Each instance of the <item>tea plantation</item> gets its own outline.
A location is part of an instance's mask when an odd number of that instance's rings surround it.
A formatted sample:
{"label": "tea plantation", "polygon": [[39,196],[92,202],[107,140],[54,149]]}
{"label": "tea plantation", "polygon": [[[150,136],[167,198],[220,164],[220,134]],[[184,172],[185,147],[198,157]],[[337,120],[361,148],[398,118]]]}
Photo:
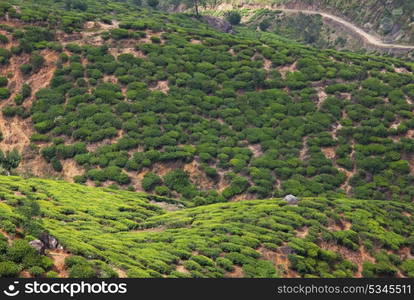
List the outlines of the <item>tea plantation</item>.
{"label": "tea plantation", "polygon": [[[210,277],[414,277],[413,236],[414,190],[414,62],[396,57],[318,49],[296,43],[269,32],[259,32],[244,26],[219,31],[208,25],[206,17],[187,13],[169,13],[156,9],[163,6],[158,1],[36,0],[9,0],[0,2],[0,173],[14,176],[0,176],[0,265],[0,277]],[[300,197],[299,205],[289,205],[281,199],[289,193]]]}
{"label": "tea plantation", "polygon": [[[297,205],[289,205],[281,199],[257,200],[215,204],[190,208],[178,203],[170,204],[169,210],[174,207],[176,211],[167,211],[161,208],[166,201],[173,201],[143,194],[102,188],[95,188],[58,181],[2,176],[0,180],[1,191],[1,228],[10,240],[10,247],[4,238],[1,250],[0,272],[2,276],[24,275],[30,272],[31,276],[112,277],[232,277],[337,277],[412,276],[414,271],[411,250],[414,246],[413,223],[414,205],[402,202],[348,199],[302,198]],[[47,232],[58,240],[64,249],[65,265],[59,268],[54,250],[46,250],[46,256],[39,256],[27,243],[43,232]]]}
{"label": "tea plantation", "polygon": [[[306,197],[339,194],[361,198],[411,201],[413,197],[414,126],[413,111],[414,84],[413,63],[395,58],[315,49],[281,39],[271,34],[258,35],[246,28],[240,28],[237,34],[222,33],[207,26],[202,19],[183,14],[170,14],[143,7],[109,1],[105,6],[89,0],[87,7],[65,7],[59,1],[48,7],[28,0],[19,9],[3,4],[3,10],[9,21],[2,25],[5,47],[0,49],[3,65],[9,68],[16,64],[19,69],[6,73],[1,94],[4,99],[3,114],[4,121],[27,122],[32,131],[22,128],[28,141],[18,146],[30,154],[23,158],[22,168],[34,159],[48,162],[48,168],[35,162],[38,172],[32,173],[33,167],[24,168],[26,175],[61,177],[90,185],[117,185],[125,189],[153,192],[163,196],[186,199],[199,205],[238,199],[251,199],[281,196],[290,193]],[[51,74],[50,83],[39,80],[43,87],[36,85],[37,75],[43,71]],[[18,90],[10,82],[25,82]],[[49,22],[52,14],[56,22]]]}

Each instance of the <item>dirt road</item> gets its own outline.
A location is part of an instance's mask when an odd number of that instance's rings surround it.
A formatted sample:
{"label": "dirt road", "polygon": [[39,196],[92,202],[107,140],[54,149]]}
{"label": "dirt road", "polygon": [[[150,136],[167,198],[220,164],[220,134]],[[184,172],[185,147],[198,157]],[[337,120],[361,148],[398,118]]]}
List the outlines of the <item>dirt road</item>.
{"label": "dirt road", "polygon": [[[383,42],[380,37],[372,34],[368,33],[362,29],[351,23],[345,20],[340,17],[323,12],[307,9],[296,9],[281,7],[274,5],[270,5],[244,4],[242,8],[252,9],[250,10],[264,9],[282,11],[288,13],[300,13],[312,15],[320,15],[325,18],[340,24],[361,37],[368,43],[378,48],[401,50],[407,51],[414,50],[414,45],[403,45]],[[235,8],[230,4],[222,4],[217,7],[217,10],[231,10]]]}
{"label": "dirt road", "polygon": [[363,38],[369,43],[378,47],[390,48],[409,49],[414,49],[414,45],[409,45],[389,44],[384,42],[379,38],[373,35],[366,32],[360,28],[349,22],[339,17],[326,13],[317,11],[309,10],[292,9],[280,8],[276,8],[274,7],[270,10],[278,10],[289,13],[289,12],[294,13],[301,13],[313,15],[317,15],[318,14],[325,18],[330,19],[346,27],[359,35]]}

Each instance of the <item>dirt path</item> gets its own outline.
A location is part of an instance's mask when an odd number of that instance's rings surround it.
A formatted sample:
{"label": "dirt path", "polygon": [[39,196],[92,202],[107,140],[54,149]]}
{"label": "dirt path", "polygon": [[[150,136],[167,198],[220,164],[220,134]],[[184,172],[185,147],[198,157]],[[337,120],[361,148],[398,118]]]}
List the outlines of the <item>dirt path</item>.
{"label": "dirt path", "polygon": [[368,43],[374,46],[382,48],[391,49],[397,49],[414,50],[414,45],[406,45],[387,43],[383,42],[380,38],[372,34],[368,33],[362,29],[351,23],[337,16],[328,13],[312,10],[296,9],[292,9],[281,7],[266,5],[249,5],[247,4],[242,7],[249,9],[262,9],[275,10],[284,12],[289,13],[301,13],[311,15],[320,15],[324,18],[329,19],[345,27],[351,31],[355,33],[364,39]]}
{"label": "dirt path", "polygon": [[414,49],[414,45],[409,45],[389,44],[385,43],[379,38],[373,35],[366,32],[360,28],[353,24],[341,18],[327,13],[311,10],[290,9],[282,8],[277,8],[273,7],[272,10],[278,10],[286,12],[296,13],[300,13],[312,15],[320,15],[324,17],[332,20],[344,26],[361,36],[365,40],[369,43],[378,47],[389,48],[410,49]]}
{"label": "dirt path", "polygon": [[70,256],[72,255],[62,250],[49,250],[48,255],[52,258],[54,266],[54,271],[58,272],[58,277],[63,278],[68,278],[69,276],[68,270],[66,268],[65,263],[65,259]]}

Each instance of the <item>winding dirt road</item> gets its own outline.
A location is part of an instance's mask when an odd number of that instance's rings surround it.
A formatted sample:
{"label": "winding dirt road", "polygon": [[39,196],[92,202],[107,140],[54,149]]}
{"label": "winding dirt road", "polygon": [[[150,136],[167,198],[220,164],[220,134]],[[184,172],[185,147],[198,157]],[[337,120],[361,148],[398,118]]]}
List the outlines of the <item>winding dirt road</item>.
{"label": "winding dirt road", "polygon": [[356,33],[365,39],[369,43],[374,45],[378,47],[395,48],[406,49],[414,49],[414,45],[407,45],[391,44],[385,43],[377,37],[366,32],[360,28],[349,22],[339,17],[325,13],[316,11],[309,10],[287,9],[283,8],[279,9],[274,7],[273,10],[279,10],[287,12],[300,13],[315,15],[319,14],[324,17],[332,20],[343,25]]}
{"label": "winding dirt road", "polygon": [[325,18],[329,19],[344,26],[355,33],[362,37],[366,42],[374,46],[382,48],[393,49],[410,50],[414,50],[414,45],[404,45],[388,43],[383,42],[380,38],[369,33],[360,28],[353,24],[339,17],[323,12],[311,10],[296,9],[292,9],[280,7],[272,6],[263,6],[247,5],[244,7],[251,9],[265,9],[281,11],[288,13],[300,13],[312,15],[320,15]]}

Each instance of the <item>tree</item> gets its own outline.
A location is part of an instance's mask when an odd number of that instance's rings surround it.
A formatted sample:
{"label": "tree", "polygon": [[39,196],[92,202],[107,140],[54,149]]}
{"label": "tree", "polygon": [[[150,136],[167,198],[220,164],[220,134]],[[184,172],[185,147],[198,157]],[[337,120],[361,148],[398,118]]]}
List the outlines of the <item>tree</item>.
{"label": "tree", "polygon": [[55,157],[53,157],[51,161],[52,166],[55,171],[57,172],[61,172],[63,169],[63,167],[59,159]]}
{"label": "tree", "polygon": [[205,5],[205,1],[203,0],[190,0],[192,6],[194,7],[196,15],[199,16],[199,8],[200,2],[203,2]]}
{"label": "tree", "polygon": [[16,149],[14,149],[14,150],[5,154],[0,150],[0,162],[3,167],[8,171],[10,172],[13,169],[17,168],[19,165],[21,161],[21,157]]}
{"label": "tree", "polygon": [[269,20],[267,19],[265,20],[263,20],[259,25],[260,30],[263,31],[267,31],[267,30],[270,26],[271,24]]}
{"label": "tree", "polygon": [[230,11],[226,13],[226,19],[229,23],[233,25],[237,25],[240,24],[241,18],[241,16],[239,12],[235,11]]}
{"label": "tree", "polygon": [[37,53],[34,53],[30,59],[31,70],[32,72],[36,72],[40,70],[44,64],[45,62],[45,60],[43,56]]}
{"label": "tree", "polygon": [[77,0],[73,0],[72,2],[72,6],[75,10],[76,9],[83,11],[86,11],[88,7],[87,3],[85,2],[87,1]]}
{"label": "tree", "polygon": [[147,4],[152,8],[154,9],[159,5],[159,1],[157,0],[147,0]]}
{"label": "tree", "polygon": [[189,178],[188,174],[185,171],[177,169],[179,170],[175,170],[171,171],[164,176],[164,181],[167,187],[168,187],[172,190],[179,191],[177,192],[182,192],[184,189],[190,185]]}

